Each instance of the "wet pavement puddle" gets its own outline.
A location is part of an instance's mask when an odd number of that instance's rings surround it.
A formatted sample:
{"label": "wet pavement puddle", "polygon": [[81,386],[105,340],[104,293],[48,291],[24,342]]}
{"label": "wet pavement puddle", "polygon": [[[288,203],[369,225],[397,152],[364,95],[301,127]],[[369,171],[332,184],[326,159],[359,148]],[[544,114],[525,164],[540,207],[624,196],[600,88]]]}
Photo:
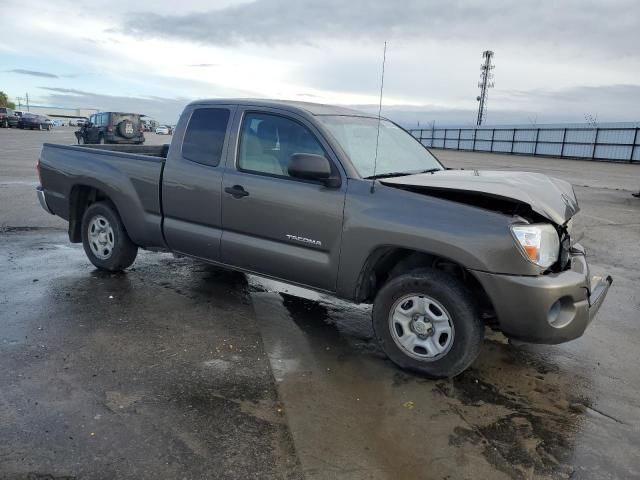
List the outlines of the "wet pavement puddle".
{"label": "wet pavement puddle", "polygon": [[[432,381],[400,370],[385,358],[372,339],[369,307],[351,305],[313,292],[218,269],[185,259],[143,253],[131,272],[113,275],[91,270],[77,246],[62,248],[62,232],[49,242],[28,232],[15,232],[27,245],[10,248],[6,257],[15,293],[0,300],[7,309],[0,347],[15,370],[5,372],[5,411],[34,430],[51,421],[56,426],[49,435],[74,445],[76,455],[98,455],[89,447],[81,451],[75,442],[86,431],[60,423],[85,418],[86,428],[96,429],[103,446],[144,465],[146,451],[178,451],[171,459],[174,473],[187,465],[195,471],[208,465],[238,468],[254,448],[262,449],[258,468],[297,472],[297,462],[307,479],[379,479],[576,478],[581,479],[640,478],[640,407],[633,347],[614,352],[599,345],[625,341],[618,332],[594,324],[584,342],[551,347],[511,344],[502,336],[489,331],[480,357],[470,370],[453,380]],[[60,418],[44,413],[30,415],[15,409],[25,395],[51,407]],[[49,442],[34,444],[13,429],[14,443],[46,455]],[[624,286],[612,291],[611,304],[630,293]],[[104,441],[105,432],[122,443],[119,448]],[[74,456],[59,458],[58,467],[72,461]],[[150,442],[135,441],[144,433]],[[66,389],[77,393],[67,400]]]}
{"label": "wet pavement puddle", "polygon": [[[369,308],[349,305],[315,293],[255,279],[263,288],[255,288],[251,298],[303,470],[309,478],[514,478],[633,478],[640,465],[635,451],[640,435],[637,428],[598,410],[593,404],[593,387],[587,369],[565,370],[544,355],[550,347],[511,345],[502,335],[488,331],[482,354],[472,369],[452,380],[431,381],[397,369],[376,348],[369,325]],[[617,463],[619,458],[625,458],[624,466]]]}

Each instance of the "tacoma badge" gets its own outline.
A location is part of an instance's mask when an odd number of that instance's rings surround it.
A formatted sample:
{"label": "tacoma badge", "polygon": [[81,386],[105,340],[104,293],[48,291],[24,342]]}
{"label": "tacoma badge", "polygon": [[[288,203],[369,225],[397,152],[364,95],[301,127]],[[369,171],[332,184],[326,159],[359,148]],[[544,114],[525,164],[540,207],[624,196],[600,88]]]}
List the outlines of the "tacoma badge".
{"label": "tacoma badge", "polygon": [[321,247],[322,245],[321,241],[320,241],[299,236],[296,235],[286,234],[286,237],[290,240],[292,240],[316,246]]}

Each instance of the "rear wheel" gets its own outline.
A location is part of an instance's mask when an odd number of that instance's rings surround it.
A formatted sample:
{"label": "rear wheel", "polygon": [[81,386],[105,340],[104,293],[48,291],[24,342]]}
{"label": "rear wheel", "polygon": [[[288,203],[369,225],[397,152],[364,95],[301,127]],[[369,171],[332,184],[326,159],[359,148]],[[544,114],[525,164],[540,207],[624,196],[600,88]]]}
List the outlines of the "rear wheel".
{"label": "rear wheel", "polygon": [[419,372],[431,378],[453,377],[468,368],[478,356],[484,336],[484,325],[478,313],[471,293],[457,278],[436,270],[422,270],[395,277],[382,287],[375,299],[373,311],[373,324],[375,333],[380,346],[392,361],[403,368]]}
{"label": "rear wheel", "polygon": [[110,271],[120,271],[125,269],[133,263],[136,257],[138,248],[130,239],[115,208],[108,202],[96,202],[87,208],[83,216],[82,225],[82,239],[85,252],[90,261],[98,268]]}

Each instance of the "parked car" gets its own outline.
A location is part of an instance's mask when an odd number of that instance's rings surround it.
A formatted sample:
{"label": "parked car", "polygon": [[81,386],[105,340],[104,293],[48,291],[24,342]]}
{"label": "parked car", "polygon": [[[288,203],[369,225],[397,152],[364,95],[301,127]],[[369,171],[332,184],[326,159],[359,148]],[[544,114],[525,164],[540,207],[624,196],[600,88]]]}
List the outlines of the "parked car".
{"label": "parked car", "polygon": [[30,113],[23,113],[18,122],[18,127],[22,129],[26,129],[51,130],[51,125],[49,119],[43,116]]}
{"label": "parked car", "polygon": [[158,127],[159,126],[157,121],[151,119],[145,118],[144,117],[141,121],[142,126],[145,132],[154,132],[157,126]]}
{"label": "parked car", "polygon": [[479,354],[486,324],[510,337],[537,343],[560,343],[582,336],[604,300],[612,279],[590,276],[585,251],[572,237],[572,218],[580,210],[571,184],[542,174],[508,171],[449,170],[407,132],[390,121],[344,108],[304,103],[225,99],[194,102],[185,107],[171,146],[130,146],[111,151],[81,146],[44,145],[38,163],[41,185],[36,192],[43,209],[68,221],[71,242],[82,242],[88,259],[99,269],[117,272],[133,264],[139,248],[167,250],[229,268],[292,283],[358,303],[373,303],[372,325],[381,349],[398,365],[434,377],[451,377],[465,370]]}
{"label": "parked car", "polygon": [[88,121],[76,134],[79,144],[141,144],[145,142],[144,131],[140,114],[117,112],[102,112],[90,116]]}
{"label": "parked car", "polygon": [[75,126],[81,127],[85,125],[87,122],[87,120],[83,119],[78,119],[74,122],[75,124]]}
{"label": "parked car", "polygon": [[17,117],[12,109],[4,107],[0,107],[0,127],[4,128],[17,127],[19,118]]}
{"label": "parked car", "polygon": [[66,126],[66,125],[65,121],[57,119],[53,121],[53,125],[57,127],[62,127]]}
{"label": "parked car", "polygon": [[168,126],[164,126],[164,125],[156,128],[155,131],[156,134],[169,135],[171,134],[171,130]]}

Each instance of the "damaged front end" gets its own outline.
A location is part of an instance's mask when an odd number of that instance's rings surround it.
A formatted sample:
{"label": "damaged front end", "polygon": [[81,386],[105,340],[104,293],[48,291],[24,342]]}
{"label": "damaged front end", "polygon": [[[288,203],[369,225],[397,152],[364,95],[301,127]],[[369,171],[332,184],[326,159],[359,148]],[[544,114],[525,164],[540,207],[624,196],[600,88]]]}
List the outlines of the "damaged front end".
{"label": "damaged front end", "polygon": [[[514,239],[523,254],[527,259],[541,268],[541,273],[562,271],[569,268],[570,250],[573,243],[571,236],[571,218],[580,210],[572,186],[567,182],[536,173],[468,170],[444,170],[426,174],[421,174],[398,177],[381,180],[384,185],[472,206],[508,215],[516,219],[512,228]],[[539,240],[546,237],[544,248]],[[552,235],[548,234],[551,227],[556,232]],[[550,251],[554,253],[552,262]]]}
{"label": "damaged front end", "polygon": [[381,180],[384,185],[496,212],[511,216],[514,220],[511,226],[511,233],[518,248],[526,259],[539,267],[539,275],[514,275],[481,271],[472,272],[490,299],[496,315],[498,328],[508,336],[535,343],[561,343],[581,336],[602,304],[612,283],[611,276],[599,277],[590,275],[584,249],[572,237],[572,217],[580,210],[572,186],[567,182],[536,173],[448,170],[438,172],[397,177]]}

